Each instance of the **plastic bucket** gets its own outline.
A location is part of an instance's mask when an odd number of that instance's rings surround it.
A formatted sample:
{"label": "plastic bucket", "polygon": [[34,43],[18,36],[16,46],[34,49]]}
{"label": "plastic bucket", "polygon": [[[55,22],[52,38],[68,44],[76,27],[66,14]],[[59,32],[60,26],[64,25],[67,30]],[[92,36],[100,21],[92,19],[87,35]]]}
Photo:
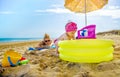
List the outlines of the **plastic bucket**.
{"label": "plastic bucket", "polygon": [[[12,63],[12,64],[16,65],[14,64],[18,64],[16,63],[21,59],[22,55],[19,53],[12,50],[8,50],[10,51],[6,51],[4,55],[4,57],[2,61],[2,65],[3,67],[10,66],[12,65],[10,64]],[[10,58],[10,60],[9,62],[8,57]],[[10,63],[10,61],[11,61],[11,63]]]}

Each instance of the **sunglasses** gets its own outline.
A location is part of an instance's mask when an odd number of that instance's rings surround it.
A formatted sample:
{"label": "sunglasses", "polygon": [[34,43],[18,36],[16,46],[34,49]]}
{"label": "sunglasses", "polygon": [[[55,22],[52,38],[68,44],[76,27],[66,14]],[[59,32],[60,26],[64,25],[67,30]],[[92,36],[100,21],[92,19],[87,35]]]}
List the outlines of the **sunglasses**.
{"label": "sunglasses", "polygon": [[45,42],[50,42],[52,40],[45,40]]}

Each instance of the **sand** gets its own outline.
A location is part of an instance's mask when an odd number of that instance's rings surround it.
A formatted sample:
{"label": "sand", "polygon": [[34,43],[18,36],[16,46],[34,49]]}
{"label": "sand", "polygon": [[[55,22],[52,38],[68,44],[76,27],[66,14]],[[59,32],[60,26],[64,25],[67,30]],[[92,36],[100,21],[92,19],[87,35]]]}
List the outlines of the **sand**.
{"label": "sand", "polygon": [[[0,61],[2,60],[4,52],[9,49],[13,49],[19,52],[26,58],[30,60],[30,61],[26,66],[24,65],[16,67],[8,67],[4,69],[7,69],[3,72],[3,76],[5,77],[9,76],[10,77],[21,77],[19,76],[26,77],[120,77],[120,35],[98,35],[97,38],[100,39],[111,39],[115,42],[114,47],[114,51],[113,56],[114,54],[114,59],[110,61],[106,62],[96,63],[76,63],[65,61],[64,61],[60,59],[54,55],[55,51],[55,49],[50,49],[42,51],[36,51],[32,53],[26,49],[30,48],[28,47],[33,47],[37,45],[38,41],[21,42],[7,43],[0,43]],[[25,74],[24,72],[24,75],[21,74],[23,70],[24,71],[27,70]],[[20,67],[24,68],[22,69],[18,69]],[[29,69],[25,67],[31,67]],[[19,72],[14,72],[17,70],[17,71],[19,70]]]}

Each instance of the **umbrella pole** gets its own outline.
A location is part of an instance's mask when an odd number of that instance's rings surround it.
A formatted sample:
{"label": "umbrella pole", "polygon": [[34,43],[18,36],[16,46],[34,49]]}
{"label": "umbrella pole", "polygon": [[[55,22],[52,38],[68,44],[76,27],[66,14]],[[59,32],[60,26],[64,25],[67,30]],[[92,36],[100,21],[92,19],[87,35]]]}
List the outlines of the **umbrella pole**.
{"label": "umbrella pole", "polygon": [[84,3],[85,7],[84,5],[85,11],[85,26],[87,26],[87,19],[86,8],[87,7],[86,4],[86,0],[85,1],[85,5]]}

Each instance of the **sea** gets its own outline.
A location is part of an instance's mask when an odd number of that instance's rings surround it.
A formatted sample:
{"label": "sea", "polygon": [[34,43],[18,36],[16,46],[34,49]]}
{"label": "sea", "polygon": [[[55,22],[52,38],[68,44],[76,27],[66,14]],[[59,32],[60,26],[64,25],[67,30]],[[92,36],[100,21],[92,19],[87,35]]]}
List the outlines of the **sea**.
{"label": "sea", "polygon": [[36,40],[40,40],[42,38],[0,38],[0,43],[11,42],[16,42],[29,41]]}

